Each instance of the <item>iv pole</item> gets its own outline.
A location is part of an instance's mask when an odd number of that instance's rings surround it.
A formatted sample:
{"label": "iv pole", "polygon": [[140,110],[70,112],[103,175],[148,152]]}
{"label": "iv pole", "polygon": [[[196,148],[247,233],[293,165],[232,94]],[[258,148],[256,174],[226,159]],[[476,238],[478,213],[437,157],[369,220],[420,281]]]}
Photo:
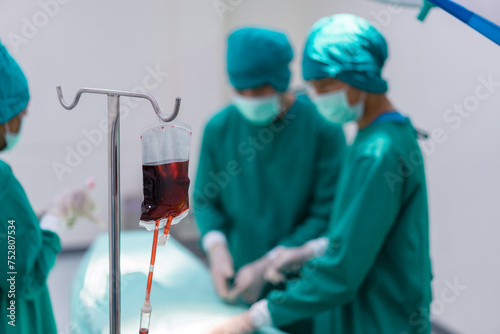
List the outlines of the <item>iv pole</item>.
{"label": "iv pole", "polygon": [[64,100],[61,87],[57,85],[57,93],[59,101],[65,109],[70,110],[76,107],[82,94],[86,93],[93,94],[102,94],[108,96],[108,149],[109,157],[108,161],[109,169],[109,186],[108,190],[109,204],[108,216],[109,220],[108,232],[109,236],[109,302],[110,324],[110,334],[121,334],[120,321],[121,316],[120,301],[120,296],[121,292],[120,287],[120,232],[121,228],[120,197],[120,107],[119,100],[120,96],[147,99],[151,104],[158,118],[164,122],[168,122],[172,121],[177,117],[180,108],[181,98],[176,97],[174,109],[171,115],[167,117],[161,111],[155,98],[148,94],[123,91],[88,88],[84,88],[79,90],[71,104],[67,104]]}

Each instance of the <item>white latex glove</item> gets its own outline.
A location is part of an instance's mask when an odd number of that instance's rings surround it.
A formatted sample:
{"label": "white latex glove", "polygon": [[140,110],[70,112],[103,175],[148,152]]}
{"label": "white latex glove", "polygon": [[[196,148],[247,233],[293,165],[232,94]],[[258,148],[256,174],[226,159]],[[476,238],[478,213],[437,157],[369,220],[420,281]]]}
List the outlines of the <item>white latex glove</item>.
{"label": "white latex glove", "polygon": [[285,279],[284,273],[288,272],[299,271],[302,266],[309,260],[314,257],[314,250],[306,245],[298,247],[281,247],[274,251],[264,274],[264,279],[274,284],[277,284],[284,281]]}
{"label": "white latex glove", "polygon": [[49,212],[54,214],[64,221],[68,228],[72,228],[79,217],[84,217],[99,225],[105,225],[98,218],[93,215],[95,208],[95,204],[89,195],[89,190],[93,188],[93,182],[89,181],[86,188],[81,188],[74,190],[67,191],[56,197],[53,205]]}
{"label": "white latex glove", "polygon": [[209,250],[208,255],[210,269],[213,281],[217,292],[222,299],[228,300],[229,285],[229,281],[234,275],[234,264],[233,259],[228,250],[227,243],[217,243]]}
{"label": "white latex glove", "polygon": [[249,311],[232,317],[218,325],[208,333],[211,334],[247,334],[254,333],[257,329],[253,324]]}
{"label": "white latex glove", "polygon": [[261,294],[266,283],[264,276],[268,262],[268,258],[264,257],[242,267],[236,274],[234,283],[234,287],[229,294],[229,299],[235,301],[238,297],[243,301],[250,304],[256,302]]}

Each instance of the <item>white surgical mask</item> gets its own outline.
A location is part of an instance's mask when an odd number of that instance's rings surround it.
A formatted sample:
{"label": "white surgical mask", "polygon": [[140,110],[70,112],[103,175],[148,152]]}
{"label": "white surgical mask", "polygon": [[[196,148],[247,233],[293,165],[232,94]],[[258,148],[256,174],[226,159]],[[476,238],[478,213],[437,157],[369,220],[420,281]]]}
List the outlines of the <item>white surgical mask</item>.
{"label": "white surgical mask", "polygon": [[20,139],[21,132],[22,126],[22,118],[20,123],[18,132],[14,134],[10,132],[9,128],[8,123],[3,123],[5,124],[6,132],[4,137],[6,146],[1,150],[5,152],[6,152],[10,150],[15,146],[16,146]]}
{"label": "white surgical mask", "polygon": [[363,91],[361,101],[351,106],[348,101],[347,92],[350,86],[343,89],[329,93],[325,93],[316,95],[313,100],[317,107],[319,112],[328,120],[332,122],[342,124],[353,121],[358,121],[363,116],[365,94]]}
{"label": "white surgical mask", "polygon": [[245,119],[256,125],[264,125],[269,124],[277,118],[281,111],[280,95],[276,94],[262,97],[247,97],[237,94],[233,98],[233,103]]}

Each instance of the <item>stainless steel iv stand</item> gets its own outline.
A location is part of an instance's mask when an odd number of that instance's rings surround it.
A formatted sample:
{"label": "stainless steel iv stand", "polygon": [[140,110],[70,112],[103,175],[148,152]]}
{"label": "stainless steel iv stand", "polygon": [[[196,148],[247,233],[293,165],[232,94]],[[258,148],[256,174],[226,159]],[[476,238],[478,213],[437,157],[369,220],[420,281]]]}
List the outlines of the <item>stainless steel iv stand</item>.
{"label": "stainless steel iv stand", "polygon": [[103,94],[108,96],[108,124],[109,182],[109,228],[109,294],[110,334],[121,334],[120,321],[121,316],[120,299],[121,292],[120,287],[120,232],[121,228],[120,199],[120,107],[119,100],[120,96],[146,99],[150,101],[156,114],[161,121],[168,122],[173,121],[177,116],[179,112],[181,99],[178,97],[175,102],[173,113],[167,117],[161,111],[155,98],[148,94],[123,91],[110,90],[87,88],[80,89],[77,93],[72,103],[68,105],[64,100],[61,87],[57,86],[57,92],[59,101],[64,108],[68,110],[72,109],[77,105],[82,94],[86,93],[95,94]]}

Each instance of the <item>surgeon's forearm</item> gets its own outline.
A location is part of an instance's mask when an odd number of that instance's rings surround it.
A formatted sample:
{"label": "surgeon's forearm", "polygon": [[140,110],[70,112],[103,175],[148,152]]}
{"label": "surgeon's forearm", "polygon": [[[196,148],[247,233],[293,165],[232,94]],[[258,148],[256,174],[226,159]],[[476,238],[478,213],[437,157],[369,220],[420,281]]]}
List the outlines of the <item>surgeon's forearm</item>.
{"label": "surgeon's forearm", "polygon": [[195,201],[194,211],[198,227],[200,231],[202,236],[204,236],[210,232],[215,230],[220,231],[225,231],[229,223],[227,218],[225,214],[218,206],[217,202],[212,202],[205,205],[201,207],[196,205]]}
{"label": "surgeon's forearm", "polygon": [[[326,252],[329,244],[328,237],[321,237],[319,238],[313,239],[306,242],[301,246],[304,250],[305,254],[309,258],[313,258],[323,256]],[[275,259],[280,253],[280,251],[287,248],[286,246],[278,245],[269,251],[265,255],[266,259],[271,261]]]}
{"label": "surgeon's forearm", "polygon": [[318,238],[324,236],[327,230],[328,224],[328,220],[315,217],[311,217],[305,220],[304,220],[302,224],[297,227],[292,233],[286,236],[279,241],[279,245],[287,247],[297,247],[302,245],[310,240]]}

